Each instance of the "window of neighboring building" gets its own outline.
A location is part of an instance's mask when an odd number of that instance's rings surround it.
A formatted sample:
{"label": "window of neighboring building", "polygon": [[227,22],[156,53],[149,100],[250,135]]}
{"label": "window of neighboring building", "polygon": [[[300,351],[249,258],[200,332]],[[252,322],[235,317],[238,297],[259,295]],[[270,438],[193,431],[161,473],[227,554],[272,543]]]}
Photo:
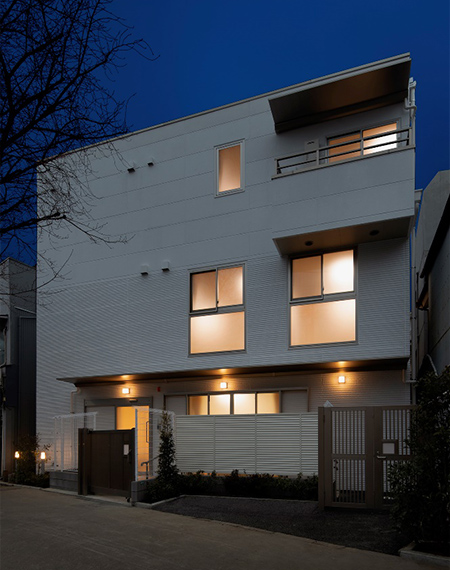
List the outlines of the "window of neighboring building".
{"label": "window of neighboring building", "polygon": [[222,268],[191,274],[190,354],[195,354],[241,350],[245,349],[244,275],[243,266]]}
{"label": "window of neighboring building", "polygon": [[232,192],[243,190],[243,142],[222,146],[217,148],[217,191],[219,195],[223,193]]}
{"label": "window of neighboring building", "polygon": [[188,396],[188,415],[222,415],[263,414],[272,414],[280,412],[280,392],[254,392],[246,393],[236,392],[238,393],[193,395]]}
{"label": "window of neighboring building", "polygon": [[356,306],[354,282],[354,254],[353,250],[337,252],[323,254],[302,258],[293,259],[291,263],[291,296],[290,319],[290,345],[295,346],[356,341]]}
{"label": "window of neighboring building", "polygon": [[394,149],[398,147],[398,135],[395,131],[397,130],[397,123],[394,122],[389,124],[372,128],[362,130],[336,137],[328,138],[328,161],[331,163],[358,157],[363,155],[367,155]]}

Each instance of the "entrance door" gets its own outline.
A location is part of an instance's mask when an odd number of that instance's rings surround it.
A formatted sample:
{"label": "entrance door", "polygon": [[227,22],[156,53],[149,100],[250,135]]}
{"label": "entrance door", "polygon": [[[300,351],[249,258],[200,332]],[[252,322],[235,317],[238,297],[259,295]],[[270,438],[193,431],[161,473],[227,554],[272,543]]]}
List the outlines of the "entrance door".
{"label": "entrance door", "polygon": [[391,407],[319,408],[319,502],[322,507],[336,506],[341,507],[381,508],[388,505],[390,500],[388,475],[389,467],[399,461],[406,461],[411,456],[406,441],[408,434],[412,405]]}
{"label": "entrance door", "polygon": [[131,493],[131,483],[134,479],[134,429],[126,430],[93,431],[86,429],[79,429],[79,459],[78,466],[79,470],[78,487],[79,494],[97,494],[116,495],[129,497]]}

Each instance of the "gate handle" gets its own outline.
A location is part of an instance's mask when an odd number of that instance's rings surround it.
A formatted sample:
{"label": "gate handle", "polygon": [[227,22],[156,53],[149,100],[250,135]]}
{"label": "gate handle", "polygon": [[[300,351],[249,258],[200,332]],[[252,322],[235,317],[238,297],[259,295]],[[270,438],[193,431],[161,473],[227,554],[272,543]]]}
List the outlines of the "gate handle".
{"label": "gate handle", "polygon": [[378,452],[377,454],[377,459],[386,459],[386,455],[378,455]]}

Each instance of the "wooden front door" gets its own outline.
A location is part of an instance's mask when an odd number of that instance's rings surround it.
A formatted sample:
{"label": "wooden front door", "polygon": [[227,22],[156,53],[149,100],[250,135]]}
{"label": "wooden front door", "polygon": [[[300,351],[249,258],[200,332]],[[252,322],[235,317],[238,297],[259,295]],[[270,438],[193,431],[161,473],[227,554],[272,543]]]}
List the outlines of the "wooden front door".
{"label": "wooden front door", "polygon": [[86,429],[79,429],[78,493],[83,495],[90,494],[117,495],[127,497],[131,496],[131,483],[134,479],[134,436],[135,430],[120,430],[94,431]]}

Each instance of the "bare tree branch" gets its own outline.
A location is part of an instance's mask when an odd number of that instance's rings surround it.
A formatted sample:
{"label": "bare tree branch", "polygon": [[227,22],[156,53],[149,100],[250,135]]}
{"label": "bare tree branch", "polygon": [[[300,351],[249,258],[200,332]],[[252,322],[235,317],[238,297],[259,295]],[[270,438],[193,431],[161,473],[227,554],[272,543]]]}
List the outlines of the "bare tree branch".
{"label": "bare tree branch", "polygon": [[[134,51],[150,59],[156,59],[145,41],[132,39],[130,28],[109,10],[113,0],[0,0],[0,261],[13,242],[19,248],[31,247],[23,235],[23,230],[54,231],[52,222],[63,223],[84,233],[91,239],[106,242],[121,241],[121,236],[107,236],[89,215],[93,197],[88,184],[89,161],[82,151],[70,156],[70,151],[127,133],[125,119],[126,103],[117,101],[107,78],[118,68],[127,52]],[[113,144],[109,142],[104,152],[114,152]],[[36,194],[37,176],[40,184],[39,203]]]}

